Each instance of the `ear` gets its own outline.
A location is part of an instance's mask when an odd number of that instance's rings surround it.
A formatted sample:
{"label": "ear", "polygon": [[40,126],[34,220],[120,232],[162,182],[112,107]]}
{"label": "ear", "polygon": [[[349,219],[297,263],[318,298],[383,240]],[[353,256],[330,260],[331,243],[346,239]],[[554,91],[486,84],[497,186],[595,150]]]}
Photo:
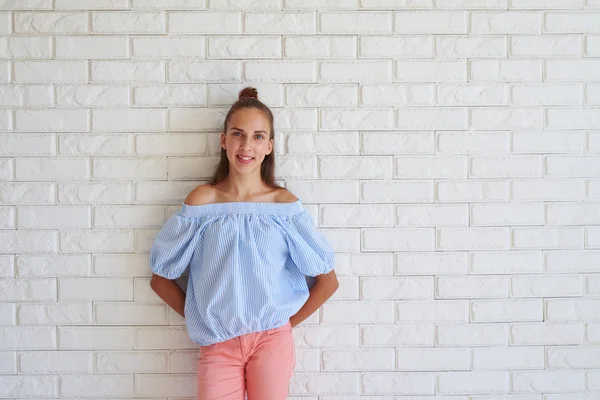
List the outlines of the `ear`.
{"label": "ear", "polygon": [[226,140],[225,134],[226,133],[222,132],[220,138],[220,146],[222,149],[226,149],[225,144],[225,138]]}
{"label": "ear", "polygon": [[272,153],[273,149],[274,140],[270,138],[268,148],[268,152],[266,154],[268,155]]}

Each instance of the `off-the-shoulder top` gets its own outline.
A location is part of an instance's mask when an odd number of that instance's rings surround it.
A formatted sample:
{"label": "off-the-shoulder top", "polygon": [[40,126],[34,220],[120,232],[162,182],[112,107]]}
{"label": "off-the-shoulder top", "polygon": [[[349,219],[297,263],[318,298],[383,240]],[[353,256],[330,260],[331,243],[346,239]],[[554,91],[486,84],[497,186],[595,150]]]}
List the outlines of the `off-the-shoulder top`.
{"label": "off-the-shoulder top", "polygon": [[334,253],[330,244],[316,228],[310,215],[299,200],[291,203],[230,202],[199,205],[183,204],[181,210],[167,221],[157,235],[150,252],[150,262],[153,273],[168,279],[177,279],[190,266],[185,305],[185,317],[188,334],[192,340],[202,346],[224,341],[247,333],[258,332],[282,326],[297,312],[306,301],[309,295],[306,277],[330,272],[334,266]]}

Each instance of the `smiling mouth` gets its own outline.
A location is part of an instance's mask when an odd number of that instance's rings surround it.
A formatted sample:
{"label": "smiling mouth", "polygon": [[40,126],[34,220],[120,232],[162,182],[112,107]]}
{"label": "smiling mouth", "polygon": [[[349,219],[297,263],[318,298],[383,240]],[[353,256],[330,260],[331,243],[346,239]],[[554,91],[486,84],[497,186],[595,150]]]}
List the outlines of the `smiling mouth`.
{"label": "smiling mouth", "polygon": [[254,159],[254,157],[249,157],[238,155],[237,156],[238,161],[242,163],[247,164],[253,161]]}

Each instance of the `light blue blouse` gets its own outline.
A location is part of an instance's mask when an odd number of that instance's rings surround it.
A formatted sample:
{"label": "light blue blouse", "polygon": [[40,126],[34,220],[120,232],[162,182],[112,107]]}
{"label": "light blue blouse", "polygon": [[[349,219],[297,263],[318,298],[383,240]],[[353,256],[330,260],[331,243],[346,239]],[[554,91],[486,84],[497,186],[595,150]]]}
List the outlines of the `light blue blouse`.
{"label": "light blue blouse", "polygon": [[262,331],[282,326],[298,311],[308,298],[309,290],[305,276],[314,276],[332,271],[334,264],[334,253],[328,241],[316,228],[308,212],[298,200],[292,203],[235,202],[198,205],[183,204],[180,212],[169,219],[157,235],[150,253],[150,264],[154,273],[168,279],[175,279],[181,276],[189,265],[189,277],[185,305],[185,317],[188,334],[192,340],[202,346],[224,341],[244,334]]}

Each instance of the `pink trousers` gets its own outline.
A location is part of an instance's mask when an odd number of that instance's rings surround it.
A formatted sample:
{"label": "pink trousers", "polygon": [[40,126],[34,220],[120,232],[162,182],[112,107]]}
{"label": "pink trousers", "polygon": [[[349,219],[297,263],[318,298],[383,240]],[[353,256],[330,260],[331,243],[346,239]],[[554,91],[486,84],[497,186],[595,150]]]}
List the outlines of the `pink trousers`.
{"label": "pink trousers", "polygon": [[243,335],[223,342],[201,347],[197,373],[198,381],[197,400],[243,400],[246,392],[248,400],[287,400],[289,384],[296,364],[295,348],[293,340],[291,324],[289,322],[284,326],[265,331]]}

